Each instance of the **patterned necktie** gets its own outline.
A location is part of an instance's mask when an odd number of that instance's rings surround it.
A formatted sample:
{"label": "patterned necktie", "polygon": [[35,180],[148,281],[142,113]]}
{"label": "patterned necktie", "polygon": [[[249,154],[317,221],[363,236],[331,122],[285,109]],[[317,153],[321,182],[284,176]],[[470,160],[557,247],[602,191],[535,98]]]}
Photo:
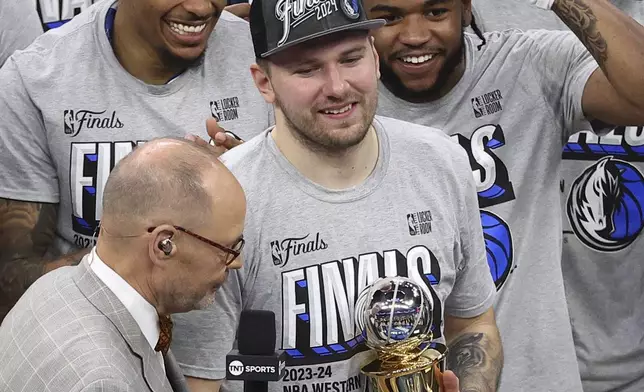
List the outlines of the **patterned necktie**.
{"label": "patterned necktie", "polygon": [[159,339],[155,348],[155,351],[159,351],[165,356],[169,349],[172,337],[172,331],[173,323],[171,317],[168,315],[159,315],[159,322],[160,330]]}

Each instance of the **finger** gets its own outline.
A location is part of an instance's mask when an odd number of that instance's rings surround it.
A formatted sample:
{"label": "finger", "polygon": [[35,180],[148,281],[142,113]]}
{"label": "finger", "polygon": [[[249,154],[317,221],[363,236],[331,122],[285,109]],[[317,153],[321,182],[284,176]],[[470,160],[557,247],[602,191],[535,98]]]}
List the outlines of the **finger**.
{"label": "finger", "polygon": [[238,17],[243,18],[245,19],[249,17],[250,9],[250,4],[246,3],[240,3],[236,4],[225,7],[225,10],[237,16]]}
{"label": "finger", "polygon": [[218,136],[217,144],[226,147],[227,149],[231,149],[243,143],[243,141],[236,138],[230,135],[226,134],[224,134],[224,138],[220,139],[219,135],[222,135],[220,134],[216,135]]}
{"label": "finger", "polygon": [[442,392],[459,392],[459,381],[457,377],[453,372],[448,370],[443,373],[442,379],[443,383]]}
{"label": "finger", "polygon": [[214,140],[217,134],[220,133],[224,133],[225,129],[220,126],[217,121],[213,118],[208,118],[206,121],[206,126],[207,132],[210,137],[210,138]]}

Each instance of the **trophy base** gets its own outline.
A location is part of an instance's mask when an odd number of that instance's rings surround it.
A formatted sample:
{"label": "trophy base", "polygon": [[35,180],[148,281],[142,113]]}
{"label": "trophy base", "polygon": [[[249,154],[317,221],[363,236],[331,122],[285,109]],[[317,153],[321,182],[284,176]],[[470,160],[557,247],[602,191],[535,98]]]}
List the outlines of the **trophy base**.
{"label": "trophy base", "polygon": [[442,374],[445,369],[445,360],[447,351],[447,347],[442,344],[433,342],[430,347],[421,356],[430,363],[421,366],[413,364],[406,366],[402,366],[393,368],[389,367],[384,367],[382,361],[377,359],[363,366],[361,370],[367,377],[368,390],[372,392],[439,392],[442,382]]}

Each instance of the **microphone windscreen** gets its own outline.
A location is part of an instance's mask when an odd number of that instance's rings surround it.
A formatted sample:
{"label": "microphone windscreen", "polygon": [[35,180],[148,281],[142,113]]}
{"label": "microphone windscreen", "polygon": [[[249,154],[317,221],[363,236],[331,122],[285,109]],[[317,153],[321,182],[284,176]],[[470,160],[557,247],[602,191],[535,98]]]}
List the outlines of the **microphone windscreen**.
{"label": "microphone windscreen", "polygon": [[240,354],[245,355],[271,355],[275,352],[276,336],[275,314],[271,311],[261,310],[245,310],[241,313],[238,330],[238,349]]}

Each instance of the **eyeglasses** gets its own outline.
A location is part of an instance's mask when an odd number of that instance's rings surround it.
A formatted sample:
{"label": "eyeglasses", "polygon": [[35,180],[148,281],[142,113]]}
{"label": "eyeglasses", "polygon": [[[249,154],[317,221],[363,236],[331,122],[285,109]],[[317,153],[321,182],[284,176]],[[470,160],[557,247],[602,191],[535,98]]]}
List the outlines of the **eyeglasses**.
{"label": "eyeglasses", "polygon": [[[177,230],[181,231],[193,237],[222,251],[227,253],[226,266],[230,265],[240,254],[243,247],[244,247],[245,241],[243,237],[240,237],[236,243],[234,244],[232,248],[227,247],[210,240],[191,231],[179,226],[172,226]],[[146,230],[150,233],[156,229],[156,227],[151,227]]]}

